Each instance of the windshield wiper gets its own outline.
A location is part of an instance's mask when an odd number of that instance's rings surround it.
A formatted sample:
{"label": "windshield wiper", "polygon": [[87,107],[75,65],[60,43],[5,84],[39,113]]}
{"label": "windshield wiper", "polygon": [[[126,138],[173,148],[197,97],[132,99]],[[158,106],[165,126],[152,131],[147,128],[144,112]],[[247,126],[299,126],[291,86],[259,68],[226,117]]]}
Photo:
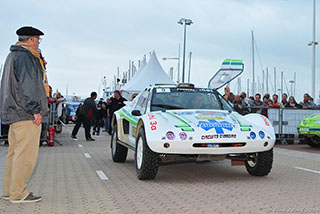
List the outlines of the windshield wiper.
{"label": "windshield wiper", "polygon": [[163,104],[152,104],[152,106],[163,107],[161,108],[172,109],[185,109],[182,107],[175,106]]}

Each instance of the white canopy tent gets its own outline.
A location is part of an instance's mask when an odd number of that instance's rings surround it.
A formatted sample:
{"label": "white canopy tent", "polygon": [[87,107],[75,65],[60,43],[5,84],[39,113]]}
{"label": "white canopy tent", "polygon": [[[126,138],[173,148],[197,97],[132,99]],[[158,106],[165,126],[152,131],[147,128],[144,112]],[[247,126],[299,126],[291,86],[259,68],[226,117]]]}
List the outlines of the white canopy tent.
{"label": "white canopy tent", "polygon": [[138,92],[151,85],[156,84],[174,84],[176,83],[172,80],[170,78],[165,72],[161,66],[157,58],[155,51],[153,51],[149,60],[142,70],[138,71],[136,75],[124,86],[122,90],[124,91],[123,96],[130,99],[129,94],[132,94]]}

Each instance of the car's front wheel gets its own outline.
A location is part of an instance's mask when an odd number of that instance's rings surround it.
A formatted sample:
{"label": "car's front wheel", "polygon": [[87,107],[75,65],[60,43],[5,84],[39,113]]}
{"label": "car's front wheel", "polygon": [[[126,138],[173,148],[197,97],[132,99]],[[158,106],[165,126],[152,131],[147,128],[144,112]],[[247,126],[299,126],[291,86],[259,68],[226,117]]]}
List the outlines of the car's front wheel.
{"label": "car's front wheel", "polygon": [[113,128],[113,130],[111,138],[111,148],[112,158],[114,162],[125,162],[127,157],[128,148],[127,148],[124,146],[119,144],[118,141],[117,126],[116,124]]}
{"label": "car's front wheel", "polygon": [[316,135],[312,137],[309,137],[305,136],[304,138],[304,142],[308,144],[309,146],[314,147],[320,147],[320,136]]}
{"label": "car's front wheel", "polygon": [[245,165],[247,170],[250,175],[257,176],[264,176],[268,175],[271,170],[273,161],[273,149],[271,149],[271,150],[263,152],[248,154],[248,156],[250,159],[245,162]]}
{"label": "car's front wheel", "polygon": [[147,144],[145,136],[145,132],[143,127],[142,126],[139,130],[138,136],[136,142],[136,143],[135,163],[137,176],[140,180],[150,180],[155,178],[157,174],[160,160],[159,159],[159,155],[151,150]]}

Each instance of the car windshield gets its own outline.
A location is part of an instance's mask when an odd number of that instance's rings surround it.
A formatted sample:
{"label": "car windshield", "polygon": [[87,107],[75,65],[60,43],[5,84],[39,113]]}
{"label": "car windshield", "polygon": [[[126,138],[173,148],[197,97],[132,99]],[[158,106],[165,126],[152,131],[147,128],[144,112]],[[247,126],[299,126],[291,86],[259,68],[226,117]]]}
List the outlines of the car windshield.
{"label": "car windshield", "polygon": [[151,102],[151,111],[154,111],[170,109],[214,109],[233,110],[231,106],[227,102],[217,91],[211,89],[197,88],[153,88],[153,94]]}

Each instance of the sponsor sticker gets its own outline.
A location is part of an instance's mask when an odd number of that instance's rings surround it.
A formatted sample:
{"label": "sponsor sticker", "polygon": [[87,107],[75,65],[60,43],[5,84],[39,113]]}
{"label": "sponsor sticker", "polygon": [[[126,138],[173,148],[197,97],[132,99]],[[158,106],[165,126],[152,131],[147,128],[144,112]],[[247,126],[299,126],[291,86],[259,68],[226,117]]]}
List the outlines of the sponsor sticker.
{"label": "sponsor sticker", "polygon": [[205,130],[206,131],[208,131],[214,128],[217,134],[224,134],[224,129],[231,131],[232,131],[235,126],[232,124],[226,121],[219,121],[212,119],[207,120],[209,121],[199,121],[197,125],[199,127]]}
{"label": "sponsor sticker", "polygon": [[201,140],[208,140],[212,139],[225,138],[235,138],[238,136],[235,134],[217,134],[213,135],[203,135],[201,136]]}
{"label": "sponsor sticker", "polygon": [[156,91],[158,93],[170,93],[170,88],[157,88]]}
{"label": "sponsor sticker", "polygon": [[266,126],[270,126],[270,124],[267,119],[267,118],[261,115],[260,116],[264,121]]}

